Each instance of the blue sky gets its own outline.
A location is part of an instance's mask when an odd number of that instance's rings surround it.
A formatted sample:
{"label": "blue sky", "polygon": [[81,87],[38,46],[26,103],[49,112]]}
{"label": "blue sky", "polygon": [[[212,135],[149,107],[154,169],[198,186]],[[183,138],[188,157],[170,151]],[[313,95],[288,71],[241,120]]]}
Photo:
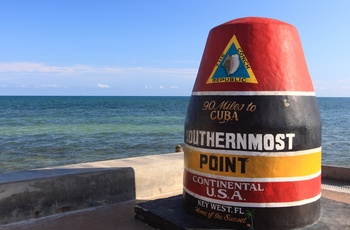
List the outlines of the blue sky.
{"label": "blue sky", "polygon": [[259,0],[245,1],[224,0],[220,1],[197,0],[160,1],[76,0],[13,0],[0,2],[0,95],[157,95],[190,96],[209,31],[216,26],[233,19],[250,16],[274,18],[294,25],[298,30],[302,43],[309,70],[317,96],[343,96],[350,97],[350,74],[347,68],[350,64],[350,21],[349,17],[350,1],[345,0],[325,1],[314,0],[302,1]]}

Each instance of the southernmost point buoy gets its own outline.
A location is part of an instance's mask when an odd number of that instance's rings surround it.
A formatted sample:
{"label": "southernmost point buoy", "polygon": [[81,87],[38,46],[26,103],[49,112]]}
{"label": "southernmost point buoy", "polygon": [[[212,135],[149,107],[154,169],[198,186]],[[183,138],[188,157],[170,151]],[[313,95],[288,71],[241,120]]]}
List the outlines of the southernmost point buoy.
{"label": "southernmost point buoy", "polygon": [[248,17],[227,22],[212,29],[209,34],[191,97],[185,122],[184,171],[184,183],[183,204],[185,210],[202,221],[228,228],[241,229],[291,229],[305,226],[316,222],[320,216],[321,172],[321,121],[313,86],[307,67],[297,30],[294,26],[274,19]]}

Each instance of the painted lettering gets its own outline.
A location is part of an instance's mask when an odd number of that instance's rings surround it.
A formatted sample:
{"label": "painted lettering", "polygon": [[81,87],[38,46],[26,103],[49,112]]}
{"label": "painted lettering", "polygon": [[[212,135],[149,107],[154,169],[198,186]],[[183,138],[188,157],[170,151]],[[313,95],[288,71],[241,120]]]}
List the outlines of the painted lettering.
{"label": "painted lettering", "polygon": [[[275,134],[247,133],[236,133],[214,132],[199,130],[186,130],[185,135],[185,140],[187,144],[194,146],[202,147],[223,149],[242,150],[265,151],[276,151],[293,150],[293,142],[295,137],[295,133],[279,133]],[[225,114],[221,117],[225,120]]]}
{"label": "painted lettering", "polygon": [[211,171],[230,172],[236,173],[237,164],[240,168],[240,172],[241,174],[245,174],[246,170],[246,163],[249,162],[249,158],[240,157],[236,157],[226,156],[227,157],[210,155],[209,156],[205,154],[200,154],[199,159],[200,168],[207,168]]}

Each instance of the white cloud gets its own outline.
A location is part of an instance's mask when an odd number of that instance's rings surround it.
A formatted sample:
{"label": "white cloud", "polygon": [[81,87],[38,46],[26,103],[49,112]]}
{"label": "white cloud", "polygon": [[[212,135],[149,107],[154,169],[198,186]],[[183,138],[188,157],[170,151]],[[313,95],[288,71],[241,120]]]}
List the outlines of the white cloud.
{"label": "white cloud", "polygon": [[98,84],[96,85],[100,88],[110,88],[110,86],[106,84]]}
{"label": "white cloud", "polygon": [[[52,94],[73,95],[79,95],[109,93],[119,95],[157,95],[174,94],[189,95],[191,91],[197,70],[195,69],[178,69],[146,68],[140,67],[130,68],[108,67],[100,67],[79,65],[67,66],[56,66],[39,63],[29,63],[25,62],[9,63],[0,63],[0,94],[9,94],[14,95],[31,94],[36,95],[48,93]],[[113,88],[113,92],[109,89]]]}
{"label": "white cloud", "polygon": [[24,75],[29,73],[44,74],[74,75],[87,74],[120,74],[122,77],[126,74],[143,74],[141,73],[155,74],[165,76],[165,75],[175,77],[186,77],[195,78],[198,69],[168,69],[160,68],[128,67],[99,67],[84,65],[62,66],[55,66],[47,65],[43,63],[21,62],[13,62],[11,63],[0,63],[0,74],[3,73],[22,74]]}
{"label": "white cloud", "polygon": [[122,68],[100,68],[84,65],[62,66],[51,66],[41,63],[19,62],[15,62],[13,63],[0,63],[0,72],[11,73],[35,73],[58,74],[73,74],[96,73],[118,73],[122,72]]}
{"label": "white cloud", "polygon": [[44,84],[46,85],[40,85],[36,87],[39,88],[60,88],[60,86],[56,84],[50,84],[48,85]]}

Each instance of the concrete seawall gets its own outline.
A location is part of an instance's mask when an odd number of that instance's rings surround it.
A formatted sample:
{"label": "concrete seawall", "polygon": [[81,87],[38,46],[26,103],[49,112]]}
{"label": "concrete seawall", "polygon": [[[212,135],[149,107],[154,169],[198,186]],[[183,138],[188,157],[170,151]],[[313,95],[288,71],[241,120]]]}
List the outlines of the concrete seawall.
{"label": "concrete seawall", "polygon": [[40,217],[59,213],[135,199],[141,199],[182,190],[183,153],[166,154],[122,159],[70,165],[17,172],[0,174],[0,224],[3,224],[28,219]]}
{"label": "concrete seawall", "polygon": [[335,180],[342,181],[350,182],[350,168],[333,166],[326,165],[322,165],[322,178],[325,179]]}
{"label": "concrete seawall", "polygon": [[[162,195],[176,192],[181,193],[183,186],[182,182],[183,170],[183,152],[166,154],[95,162],[78,164],[32,170],[10,173],[0,174],[0,224],[4,224],[29,219],[36,218],[76,210],[121,202],[136,199],[145,199],[149,197]],[[344,180],[349,182],[350,169],[331,166],[322,166],[322,175],[327,179]]]}

